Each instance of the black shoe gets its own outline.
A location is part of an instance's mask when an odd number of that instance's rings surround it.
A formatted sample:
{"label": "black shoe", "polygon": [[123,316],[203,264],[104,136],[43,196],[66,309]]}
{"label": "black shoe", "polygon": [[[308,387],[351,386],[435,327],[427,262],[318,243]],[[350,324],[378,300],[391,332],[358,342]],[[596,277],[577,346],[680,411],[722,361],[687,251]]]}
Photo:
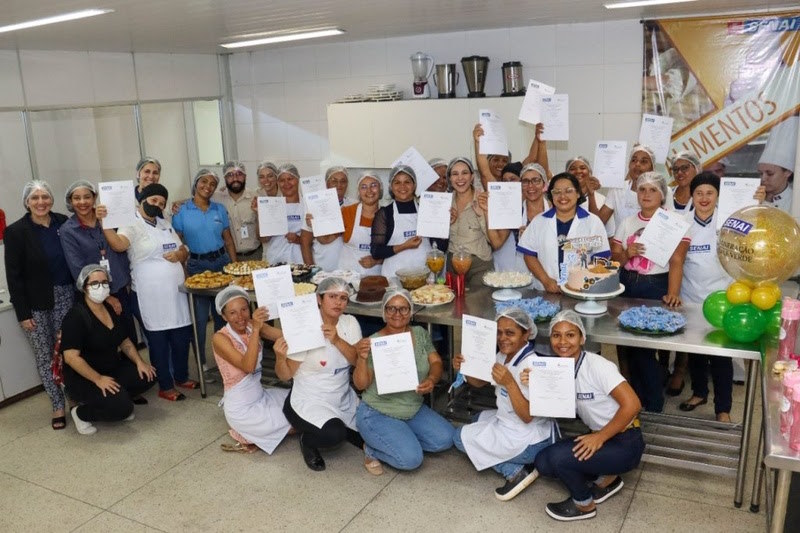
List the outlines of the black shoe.
{"label": "black shoe", "polygon": [[538,471],[530,466],[526,466],[513,478],[506,481],[505,485],[496,489],[495,494],[498,499],[502,501],[508,501],[514,498],[537,479],[538,475]]}
{"label": "black shoe", "polygon": [[549,516],[560,521],[574,521],[592,518],[596,516],[596,507],[589,511],[580,511],[570,496],[567,499],[561,502],[553,503],[548,503],[546,506],[546,511]]}
{"label": "black shoe", "polygon": [[317,449],[305,446],[303,442],[303,437],[302,434],[299,440],[301,451],[306,464],[312,471],[324,471],[326,467],[324,460]]}
{"label": "black shoe", "polygon": [[602,503],[620,491],[623,487],[624,483],[621,477],[617,476],[610,484],[605,487],[600,487],[595,484],[592,487],[592,495],[596,504]]}
{"label": "black shoe", "polygon": [[691,398],[688,400],[679,404],[679,410],[686,412],[690,412],[702,405],[706,405],[708,401],[707,398],[703,398],[700,402],[694,403],[690,403]]}
{"label": "black shoe", "polygon": [[147,399],[146,398],[142,396],[138,396],[138,397],[132,399],[133,404],[136,405],[146,405],[149,403]]}

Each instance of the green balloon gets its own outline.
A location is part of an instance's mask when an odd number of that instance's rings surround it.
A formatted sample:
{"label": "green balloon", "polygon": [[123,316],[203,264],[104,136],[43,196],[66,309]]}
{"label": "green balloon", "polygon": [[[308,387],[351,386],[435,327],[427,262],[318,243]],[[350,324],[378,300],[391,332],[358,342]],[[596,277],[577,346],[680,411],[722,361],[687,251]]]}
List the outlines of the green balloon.
{"label": "green balloon", "polygon": [[703,304],[703,315],[710,324],[718,328],[723,328],[723,318],[725,314],[731,307],[731,305],[727,298],[725,290],[719,290],[708,295]]}
{"label": "green balloon", "polygon": [[751,303],[733,305],[729,310],[725,312],[723,319],[723,328],[726,334],[733,340],[739,342],[747,343],[755,341],[764,333],[767,322],[764,313]]}
{"label": "green balloon", "polygon": [[781,317],[781,310],[782,306],[780,301],[769,310],[763,312],[766,319],[766,323],[765,332],[771,337],[777,337],[780,331]]}

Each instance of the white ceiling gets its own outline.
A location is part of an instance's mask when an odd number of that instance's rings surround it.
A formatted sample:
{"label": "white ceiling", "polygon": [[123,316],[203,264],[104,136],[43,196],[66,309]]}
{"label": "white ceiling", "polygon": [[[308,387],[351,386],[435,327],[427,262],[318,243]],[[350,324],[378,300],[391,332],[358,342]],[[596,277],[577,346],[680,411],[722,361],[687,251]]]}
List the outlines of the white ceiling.
{"label": "white ceiling", "polygon": [[765,0],[707,0],[649,8],[607,10],[602,5],[610,0],[1,0],[0,25],[89,8],[113,8],[115,13],[87,19],[9,33],[0,35],[0,49],[25,49],[160,52],[223,52],[218,44],[246,34],[325,27],[338,27],[348,31],[345,35],[316,41],[348,41],[384,37],[505,27],[718,13],[736,11],[773,10],[797,7],[797,1]]}

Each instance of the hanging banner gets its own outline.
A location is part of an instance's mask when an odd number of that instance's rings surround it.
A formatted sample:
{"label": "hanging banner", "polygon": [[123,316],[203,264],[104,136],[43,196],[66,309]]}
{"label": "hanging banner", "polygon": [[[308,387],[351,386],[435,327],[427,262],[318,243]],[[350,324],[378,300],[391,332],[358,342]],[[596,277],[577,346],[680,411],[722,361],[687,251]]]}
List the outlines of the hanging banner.
{"label": "hanging banner", "polygon": [[[720,160],[737,173],[756,173],[761,163],[771,163],[793,172],[795,165],[798,121],[795,117],[800,109],[800,11],[784,13],[645,21],[644,29],[645,49],[643,113],[668,117],[674,120],[669,154],[685,151],[694,152],[707,169]],[[768,135],[774,126],[781,124],[781,131]]]}

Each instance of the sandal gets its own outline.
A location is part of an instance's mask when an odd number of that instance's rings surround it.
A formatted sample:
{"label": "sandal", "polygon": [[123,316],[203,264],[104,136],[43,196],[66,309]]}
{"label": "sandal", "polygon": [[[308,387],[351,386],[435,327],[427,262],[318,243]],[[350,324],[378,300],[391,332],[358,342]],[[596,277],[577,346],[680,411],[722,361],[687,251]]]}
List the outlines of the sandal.
{"label": "sandal", "polygon": [[222,451],[229,452],[243,453],[247,454],[254,453],[258,448],[253,444],[244,444],[237,442],[233,444],[227,443],[221,443],[220,446]]}
{"label": "sandal", "polygon": [[364,462],[364,466],[367,471],[371,474],[375,476],[381,476],[384,472],[381,462],[379,460],[375,459],[365,456]]}
{"label": "sandal", "polygon": [[158,396],[163,399],[170,401],[181,401],[186,399],[186,396],[179,392],[174,389],[170,391],[166,391],[158,390]]}
{"label": "sandal", "polygon": [[727,423],[731,423],[732,421],[729,413],[721,412],[716,414],[716,420],[719,422]]}
{"label": "sandal", "polygon": [[65,429],[66,425],[66,416],[60,416],[51,418],[51,426],[53,430],[61,430]]}
{"label": "sandal", "polygon": [[703,398],[698,402],[692,402],[692,397],[690,399],[680,404],[679,407],[680,410],[686,412],[690,412],[699,406],[707,404],[707,398]]}
{"label": "sandal", "polygon": [[194,390],[199,388],[199,382],[192,380],[188,380],[186,381],[181,383],[175,382],[176,386],[186,389],[190,390]]}

